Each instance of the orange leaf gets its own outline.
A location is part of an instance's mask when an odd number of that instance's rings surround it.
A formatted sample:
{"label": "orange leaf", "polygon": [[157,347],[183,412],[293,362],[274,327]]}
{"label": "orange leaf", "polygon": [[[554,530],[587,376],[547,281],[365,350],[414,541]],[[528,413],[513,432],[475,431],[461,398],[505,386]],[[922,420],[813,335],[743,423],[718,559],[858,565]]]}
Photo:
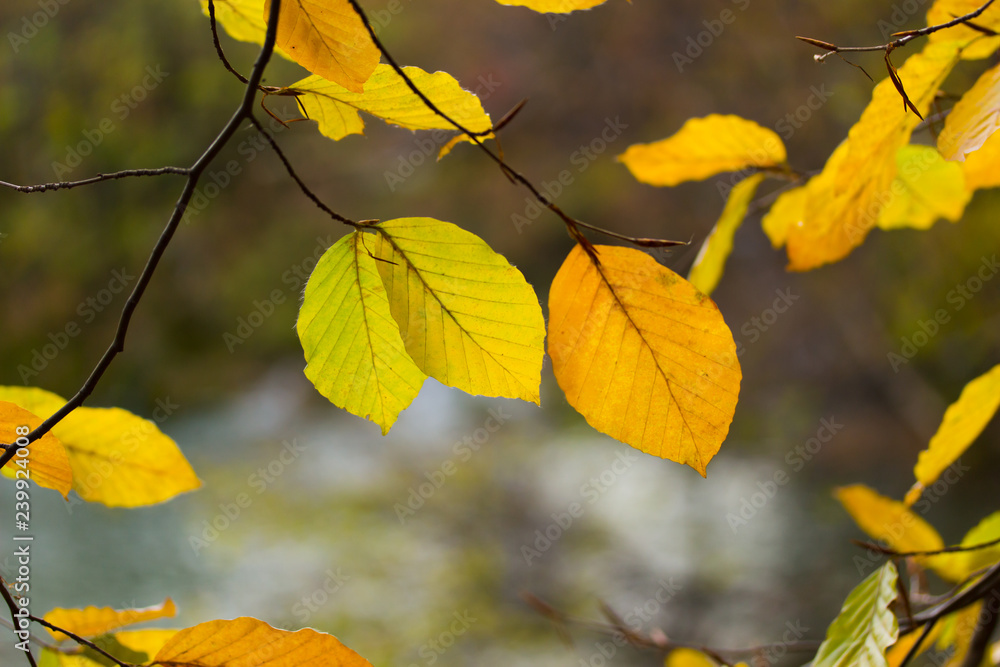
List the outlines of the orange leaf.
{"label": "orange leaf", "polygon": [[[40,486],[57,490],[66,498],[73,485],[73,475],[65,447],[50,431],[27,448],[27,468],[29,478]],[[7,443],[15,443],[19,436],[16,429],[23,426],[32,431],[44,421],[31,412],[10,402],[0,401],[0,441]],[[17,462],[24,457],[15,457],[4,466],[1,473],[6,477],[15,478],[17,471],[21,469]]]}
{"label": "orange leaf", "polygon": [[307,629],[292,632],[276,629],[257,619],[243,617],[232,620],[219,620],[207,622],[179,632],[160,650],[155,659],[155,663],[171,667],[256,667],[263,665],[270,667],[371,667],[369,662],[330,635]]}
{"label": "orange leaf", "polygon": [[582,248],[576,245],[554,279],[549,296],[549,348],[554,373],[570,404],[596,429],[645,452],[689,465],[704,476],[706,467],[725,439],[735,410],[741,378],[733,337],[715,303],[678,275],[655,262],[649,255],[632,248],[597,246],[601,266],[597,266]]}

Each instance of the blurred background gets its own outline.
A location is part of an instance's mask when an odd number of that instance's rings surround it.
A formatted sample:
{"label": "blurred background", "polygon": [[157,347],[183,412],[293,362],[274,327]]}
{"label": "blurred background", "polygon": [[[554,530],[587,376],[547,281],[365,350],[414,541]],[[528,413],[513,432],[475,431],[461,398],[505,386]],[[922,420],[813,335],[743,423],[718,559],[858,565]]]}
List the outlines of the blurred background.
{"label": "blurred background", "polygon": [[[872,567],[848,540],[863,537],[830,495],[836,486],[862,482],[899,499],[912,482],[912,465],[965,383],[997,364],[1000,281],[988,281],[959,307],[952,295],[998,250],[997,193],[978,192],[960,224],[939,223],[929,231],[874,232],[862,247],[838,264],[805,274],[786,273],[784,252],[772,250],[754,215],[741,228],[716,298],[740,348],[744,381],[730,436],[704,479],[689,468],[648,456],[594,432],[566,403],[546,363],[541,407],[466,395],[430,381],[388,435],[329,404],[307,381],[294,326],[304,280],[322,251],[349,230],[330,221],[297,191],[270,150],[257,150],[246,127],[213,167],[135,315],[128,342],[87,405],[125,407],[145,417],[170,413],[158,426],[178,442],[204,483],[202,490],[149,509],[113,510],[34,491],[33,608],[147,605],[173,597],[181,611],[165,628],[249,614],[288,629],[309,626],[331,633],[378,665],[653,665],[656,654],[609,644],[607,636],[570,623],[567,637],[523,600],[526,591],[577,617],[600,621],[603,602],[632,629],[729,649],[822,636],[847,593]],[[619,0],[561,19],[484,0],[365,1],[382,38],[401,63],[450,72],[498,119],[524,98],[529,102],[501,136],[506,157],[536,183],[552,181],[566,168],[575,175],[557,203],[581,220],[629,234],[694,241],[656,259],[684,274],[722,209],[729,175],[667,190],[641,185],[614,158],[631,144],[664,139],[691,117],[734,112],[780,132],[797,169],[818,170],[869,100],[872,83],[838,59],[819,65],[796,34],[848,45],[882,43],[884,31],[922,26],[923,16],[888,2]],[[218,62],[199,3],[6,0],[0,8],[0,180],[27,185],[122,169],[191,164],[234,111],[243,88]],[[180,176],[105,183],[66,192],[27,195],[0,189],[0,256],[4,323],[0,346],[0,383],[38,386],[68,397],[77,390],[111,339],[121,308],[181,189]],[[453,222],[481,236],[523,272],[546,307],[548,285],[572,245],[560,223],[545,214],[520,227],[527,196],[468,145],[436,164],[427,137],[369,120],[365,133],[333,144],[308,121],[277,128],[276,136],[306,181],[332,208],[355,219],[429,216]],[[997,506],[995,423],[961,461],[969,470],[930,501],[925,517],[952,543]],[[264,83],[287,86],[305,75],[296,65],[275,58]],[[236,68],[248,72],[257,47],[222,38]],[[985,65],[963,63],[945,88],[961,92]],[[579,157],[611,122],[620,135],[582,163]],[[940,308],[949,316],[934,335],[919,334]],[[858,58],[878,81],[885,75],[876,54]],[[2,520],[0,561],[14,551]],[[267,101],[277,116],[291,115],[287,100]],[[226,183],[223,165],[237,161],[241,175]],[[0,663],[19,661],[5,640]],[[784,664],[804,663],[809,653],[786,656]],[[565,526],[573,502],[583,511]],[[80,334],[60,336],[74,322]]]}

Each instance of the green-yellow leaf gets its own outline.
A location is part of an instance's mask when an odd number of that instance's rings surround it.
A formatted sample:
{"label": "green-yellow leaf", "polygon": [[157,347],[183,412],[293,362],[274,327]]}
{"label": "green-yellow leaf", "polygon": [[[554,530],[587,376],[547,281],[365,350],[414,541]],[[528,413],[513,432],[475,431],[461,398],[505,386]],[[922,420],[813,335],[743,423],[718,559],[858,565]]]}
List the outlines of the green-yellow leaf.
{"label": "green-yellow leaf", "polygon": [[413,401],[426,377],[408,356],[396,322],[392,318],[387,295],[374,260],[368,250],[376,245],[376,235],[356,232],[342,238],[323,255],[309,279],[297,324],[297,329],[307,363],[305,374],[321,393],[337,406],[377,423],[386,435],[401,411]]}
{"label": "green-yellow leaf", "polygon": [[[994,545],[987,548],[941,555],[933,558],[935,569],[949,572],[951,581],[962,581],[975,572],[993,564],[1000,560],[1000,545]],[[982,520],[978,525],[968,532],[960,543],[961,547],[970,547],[989,543],[1000,539],[1000,512],[995,512]]]}
{"label": "green-yellow leaf", "polygon": [[902,503],[882,496],[864,485],[854,485],[837,489],[835,495],[860,528],[873,539],[883,541],[896,552],[935,551],[945,547],[942,538],[932,526]]}
{"label": "green-yellow leaf", "polygon": [[318,632],[309,628],[293,632],[277,629],[257,619],[243,617],[232,620],[211,621],[177,632],[157,654],[154,662],[165,667],[274,667],[371,667],[369,662],[337,640],[334,636]]}
{"label": "green-yellow leaf", "polygon": [[[412,130],[427,130],[431,129],[454,130],[454,126],[429,108],[407,85],[404,80],[390,65],[383,64],[378,66],[362,92],[355,92],[318,76],[311,76],[292,85],[287,89],[303,93],[297,97],[310,119],[316,121],[322,134],[334,140],[338,140],[350,134],[363,134],[364,123],[358,111],[363,111],[390,123]],[[446,114],[471,132],[485,132],[491,129],[492,123],[475,94],[462,89],[452,75],[442,72],[430,74],[416,67],[404,67],[404,71],[419,89]]]}
{"label": "green-yellow leaf", "polygon": [[[28,478],[40,486],[57,490],[66,498],[73,485],[73,474],[65,447],[51,431],[27,447],[27,458],[26,469],[17,464],[26,457],[16,456],[0,470],[4,476],[15,479],[18,471],[27,470]],[[17,427],[26,427],[31,431],[44,421],[32,412],[12,402],[0,399],[0,442],[13,443],[20,437],[16,431]],[[23,471],[21,477],[26,477]]]}
{"label": "green-yellow leaf", "polygon": [[[64,445],[73,474],[73,488],[84,500],[101,503],[113,507],[134,507],[158,503],[199,487],[200,482],[174,441],[162,433],[154,423],[119,408],[99,408],[79,407],[53,428],[52,432]],[[38,415],[50,416],[67,402],[53,393],[34,388],[6,386],[0,388],[0,401],[10,401]]]}
{"label": "green-yellow leaf", "polygon": [[763,230],[770,240],[773,248],[777,249],[785,245],[790,231],[794,227],[802,224],[807,196],[807,186],[798,186],[786,191],[779,196],[762,220]]}
{"label": "green-yellow leaf", "polygon": [[986,142],[1000,127],[1000,64],[985,72],[954,106],[946,119],[943,131],[939,134],[937,145],[943,156],[949,160],[964,161],[968,155],[980,149]]}
{"label": "green-yellow leaf", "polygon": [[[962,59],[979,59],[989,57],[1000,45],[1000,37],[988,37],[982,32],[961,24],[954,27],[932,33],[928,36],[931,42],[943,42],[956,40],[963,46]],[[958,17],[966,15],[978,9],[984,4],[983,0],[936,0],[927,12],[927,21],[929,26],[947,23]],[[986,11],[971,21],[977,26],[1000,32],[1000,6],[994,3]]]}
{"label": "green-yellow leaf", "polygon": [[569,402],[596,429],[649,454],[689,465],[703,475],[728,433],[737,402],[741,373],[731,332],[714,302],[678,275],[654,261],[649,255],[631,248],[599,246],[599,267],[580,246],[575,246],[552,282],[549,300],[549,352],[556,377]]}
{"label": "green-yellow leaf", "polygon": [[445,384],[475,395],[517,398],[538,403],[544,347],[545,324],[536,294],[520,272],[475,235],[452,224],[428,218],[404,218],[379,223],[368,247],[378,260],[377,267],[387,291],[392,315],[401,331],[407,352],[421,371]]}
{"label": "green-yellow leaf", "polygon": [[[312,73],[339,84],[349,90],[360,93],[379,62],[381,55],[362,20],[347,0],[285,0],[281,3],[276,44],[294,60]],[[270,0],[265,1],[262,16],[267,17],[270,10]]]}
{"label": "green-yellow leaf", "polygon": [[173,629],[144,629],[142,630],[127,630],[115,633],[114,638],[122,645],[133,651],[146,654],[150,661],[174,635],[180,631]]}
{"label": "green-yellow leaf", "polygon": [[914,470],[916,482],[906,496],[906,503],[912,505],[919,497],[924,489],[935,482],[938,478],[974,441],[990,421],[1000,405],[1000,364],[966,385],[957,401],[948,408],[936,434],[932,438],[927,449],[921,452]]}
{"label": "green-yellow leaf", "polygon": [[887,667],[886,651],[898,638],[898,622],[890,606],[897,596],[897,582],[898,574],[894,564],[890,560],[870,575],[849,594],[839,615],[829,627],[825,639],[812,662],[812,667]]}
{"label": "green-yellow leaf", "polygon": [[759,184],[764,179],[764,174],[757,173],[739,182],[732,190],[720,218],[704,243],[687,278],[696,288],[706,295],[711,295],[722,276],[726,260],[732,251],[734,235],[746,216],[747,210]]}
{"label": "green-yellow leaf", "polygon": [[497,0],[501,5],[516,6],[523,6],[542,13],[568,13],[573,11],[589,9],[604,3],[607,0]]}
{"label": "green-yellow leaf", "polygon": [[[80,609],[55,608],[44,615],[44,619],[53,625],[87,638],[106,634],[123,627],[137,623],[176,615],[176,607],[171,599],[167,598],[163,603],[151,607],[117,610],[110,607],[99,608],[92,606]],[[67,640],[68,636],[61,632],[48,629],[49,633],[58,641]]]}
{"label": "green-yellow leaf", "polygon": [[956,223],[961,217],[972,194],[966,188],[964,172],[959,164],[945,160],[937,150],[932,147],[908,144],[897,151],[897,173],[891,188],[891,194],[879,216],[878,226],[883,229],[893,229],[907,227],[919,229],[929,229],[940,217]]}
{"label": "green-yellow leaf", "polygon": [[780,167],[786,163],[786,153],[784,145],[776,133],[753,122],[734,115],[715,115],[689,119],[675,135],[654,143],[632,145],[617,159],[623,162],[637,180],[655,186],[673,186],[685,181],[702,180],[723,172],[736,171],[749,167],[764,168]]}
{"label": "green-yellow leaf", "polygon": [[[889,78],[876,85],[871,101],[845,141],[832,154],[822,172],[807,183],[807,199],[802,223],[789,229],[787,248],[790,270],[807,270],[842,259],[861,243],[876,224],[885,201],[889,198],[897,169],[896,152],[908,143],[913,130],[921,120],[912,112],[904,108],[902,98]],[[955,43],[930,43],[923,51],[910,57],[897,72],[911,101],[923,114],[928,109],[937,91],[958,60],[958,48]]]}

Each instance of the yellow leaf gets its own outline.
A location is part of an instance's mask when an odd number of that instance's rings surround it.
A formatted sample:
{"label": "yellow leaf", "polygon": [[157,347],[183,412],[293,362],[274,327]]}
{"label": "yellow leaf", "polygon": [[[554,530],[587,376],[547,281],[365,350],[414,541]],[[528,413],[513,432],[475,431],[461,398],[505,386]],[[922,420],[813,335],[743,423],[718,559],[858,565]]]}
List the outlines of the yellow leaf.
{"label": "yellow leaf", "polygon": [[[934,557],[934,568],[951,573],[949,579],[953,581],[962,581],[975,572],[993,564],[1000,560],[1000,544],[992,547],[970,551],[947,554]],[[975,527],[967,533],[961,542],[959,546],[967,547],[990,543],[1000,538],[1000,512],[995,512],[985,518]]]}
{"label": "yellow leaf", "polygon": [[155,656],[155,662],[166,667],[256,667],[263,665],[270,667],[371,667],[369,662],[331,636],[308,628],[293,632],[276,629],[257,619],[243,617],[232,620],[210,621],[179,632]]}
{"label": "yellow leaf", "polygon": [[945,616],[941,623],[942,628],[937,645],[942,652],[951,648],[955,649],[944,667],[958,667],[963,664],[983,606],[983,601],[977,601],[961,610]]}
{"label": "yellow leaf", "polygon": [[[84,500],[101,503],[113,507],[134,507],[158,503],[199,487],[200,482],[174,441],[162,433],[154,423],[118,408],[99,408],[79,407],[53,428],[52,432],[64,445],[73,474],[73,488]],[[53,393],[34,388],[6,386],[0,388],[0,400],[10,401],[36,414],[50,416],[67,402]]]}
{"label": "yellow leaf", "polygon": [[391,312],[400,329],[406,350],[421,371],[443,383],[471,394],[524,399],[538,404],[544,346],[545,324],[536,294],[520,272],[487,245],[482,239],[452,224],[428,218],[402,218],[375,225],[377,235],[368,247],[380,261],[376,263],[389,297]]}
{"label": "yellow leaf", "polygon": [[497,0],[500,4],[510,6],[524,6],[541,13],[568,13],[573,11],[589,9],[604,3],[607,0]]}
{"label": "yellow leaf", "polygon": [[[899,93],[888,77],[876,86],[872,99],[859,120],[851,129],[847,140],[833,152],[822,173],[810,180],[802,224],[790,228],[787,243],[790,270],[807,270],[842,259],[861,243],[876,223],[883,207],[889,198],[897,170],[896,159],[897,151],[908,143],[913,130],[921,119],[905,108]],[[909,58],[898,71],[909,98],[922,113],[926,112],[938,89],[959,58],[955,43],[934,43]]]}
{"label": "yellow leaf", "polygon": [[[378,65],[381,55],[371,38],[362,20],[347,0],[286,0],[281,3],[276,43],[295,61],[314,74],[334,82],[355,93],[362,93],[364,84]],[[270,0],[266,0],[263,13],[265,20],[270,10]]]}
{"label": "yellow leaf", "polygon": [[993,134],[980,149],[968,155],[963,165],[967,189],[971,191],[983,188],[990,188],[1000,186],[1000,132]]}
{"label": "yellow leaf", "polygon": [[786,163],[785,147],[776,133],[753,122],[737,116],[713,114],[704,118],[690,118],[675,135],[654,143],[631,145],[617,160],[622,161],[638,181],[656,186],[673,186],[685,181],[702,180],[722,172],[737,171],[748,167],[767,168],[780,167]]}
{"label": "yellow leaf", "polygon": [[[961,55],[963,59],[979,59],[989,57],[1000,45],[1000,38],[986,36],[981,32],[963,25],[953,27],[933,33],[928,37],[931,42],[944,42],[956,40],[964,47]],[[978,9],[984,4],[983,0],[937,0],[927,12],[927,21],[929,26],[947,23],[960,16],[966,15]],[[972,21],[975,25],[1000,32],[1000,6],[994,4]]]}
{"label": "yellow leaf", "polygon": [[787,191],[780,195],[763,218],[762,223],[763,230],[770,240],[773,248],[777,249],[785,245],[789,234],[792,227],[802,224],[807,194],[806,186],[798,186]]}
{"label": "yellow leaf", "polygon": [[948,408],[936,434],[932,438],[927,449],[921,452],[914,470],[916,482],[907,494],[905,501],[910,506],[918,499],[925,488],[935,482],[938,478],[975,440],[992,418],[1000,405],[1000,364],[987,373],[973,380],[966,385],[957,401]]}
{"label": "yellow leaf", "polygon": [[685,648],[680,648],[670,651],[665,660],[664,667],[717,667],[717,663],[705,654],[696,650]]}
{"label": "yellow leaf", "polygon": [[986,142],[1000,127],[1000,64],[984,73],[954,106],[948,115],[943,129],[938,138],[938,148],[947,160],[965,161],[966,156],[980,149]]}
{"label": "yellow leaf", "polygon": [[692,267],[688,279],[695,287],[706,295],[710,295],[717,285],[722,276],[725,263],[732,250],[734,236],[746,215],[749,205],[764,174],[758,173],[743,180],[732,189],[720,218],[704,243]]}
{"label": "yellow leaf", "polygon": [[960,219],[971,196],[965,185],[965,177],[960,164],[945,160],[937,150],[931,147],[911,144],[903,147],[897,152],[897,173],[890,190],[890,195],[878,218],[878,226],[884,230],[908,227],[919,229],[928,229],[941,217],[955,223]]}
{"label": "yellow leaf", "polygon": [[125,630],[114,634],[115,639],[121,644],[134,651],[147,654],[149,661],[158,653],[167,642],[180,631],[174,629],[146,629],[142,630]]}
{"label": "yellow leaf", "polygon": [[[890,647],[886,654],[887,667],[902,667],[903,661],[917,641],[921,639],[922,632],[911,632],[900,637],[896,643]],[[926,640],[922,645],[921,652],[930,647],[936,640],[940,633],[940,624],[935,624]]]}
{"label": "yellow leaf", "polygon": [[596,429],[645,452],[691,466],[702,475],[726,437],[735,410],[741,377],[733,338],[715,303],[678,275],[655,262],[649,255],[634,249],[598,245],[600,266],[596,265],[580,246],[576,246],[555,276],[549,295],[549,351],[556,377],[570,404]]}
{"label": "yellow leaf", "polygon": [[864,485],[854,485],[837,489],[835,495],[860,528],[873,539],[883,541],[892,549],[898,552],[933,551],[944,548],[943,540],[934,528],[902,503],[882,496]]}
{"label": "yellow leaf", "polygon": [[[432,110],[409,88],[404,80],[390,65],[384,64],[378,66],[362,92],[354,92],[318,76],[310,76],[290,86],[288,90],[303,92],[298,98],[309,118],[317,122],[321,133],[336,141],[350,134],[363,134],[364,123],[358,112],[363,111],[390,123],[412,130],[426,130],[431,129],[454,130],[454,126]],[[417,87],[446,114],[471,132],[484,132],[491,129],[492,123],[475,94],[462,89],[452,75],[442,72],[429,74],[416,67],[404,67],[404,71]]]}
{"label": "yellow leaf", "polygon": [[[40,486],[57,490],[66,498],[73,485],[73,474],[65,447],[51,431],[27,447],[27,477]],[[20,436],[15,430],[19,427],[27,427],[29,432],[41,424],[43,420],[30,411],[11,402],[0,400],[0,443],[15,443]],[[16,456],[0,470],[4,476],[13,479],[17,477],[17,472],[22,471],[21,478],[26,476],[18,462],[24,460],[24,456]]]}
{"label": "yellow leaf", "polygon": [[[305,374],[321,393],[337,406],[380,425],[385,435],[401,412],[413,401],[426,377],[407,355],[398,327],[390,312],[388,297],[374,260],[365,246],[365,236],[358,231],[337,241],[321,258],[308,281],[297,327],[307,363]],[[368,245],[374,245],[374,235],[368,235]]]}
{"label": "yellow leaf", "polygon": [[[118,610],[108,607],[99,608],[92,606],[80,609],[55,608],[44,615],[45,620],[56,626],[86,638],[107,634],[125,626],[137,623],[176,615],[176,607],[171,599],[167,598],[164,602],[158,605],[144,608],[133,608]],[[58,641],[67,640],[68,636],[63,633],[48,629],[49,633]]]}

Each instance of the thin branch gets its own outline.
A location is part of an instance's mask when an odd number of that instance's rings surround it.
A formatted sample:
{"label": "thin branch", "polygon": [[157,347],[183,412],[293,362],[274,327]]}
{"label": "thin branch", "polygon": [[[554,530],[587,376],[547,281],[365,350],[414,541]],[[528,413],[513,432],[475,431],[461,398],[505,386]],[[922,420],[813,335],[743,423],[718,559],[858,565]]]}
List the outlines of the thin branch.
{"label": "thin branch", "polygon": [[[389,52],[378,37],[366,14],[356,0],[348,0],[365,25],[373,42],[397,74],[401,77],[412,92],[432,111],[466,135],[492,160],[498,165],[506,176],[528,189],[536,200],[558,216],[566,225],[570,236],[584,248],[594,261],[598,264],[597,251],[578,227],[586,227],[605,234],[605,230],[583,224],[565,212],[546,196],[529,180],[486,146],[479,137],[485,134],[470,131],[443,111],[418,88]],[[663,245],[670,245],[668,241]]]}
{"label": "thin branch", "polygon": [[[18,606],[8,589],[7,582],[0,577],[0,591],[7,605],[10,612],[12,622],[15,627],[19,627],[17,614],[18,610]],[[30,649],[24,652],[31,667],[37,667],[37,664]]]}
{"label": "thin branch", "polygon": [[[54,644],[50,643],[33,633],[29,633],[29,639],[43,648],[54,651],[65,652],[67,651],[59,647]],[[11,622],[4,618],[0,618],[0,624],[14,631],[15,627]]]}
{"label": "thin branch", "polygon": [[134,169],[105,174],[99,174],[93,177],[77,181],[47,183],[38,185],[22,186],[0,181],[0,186],[9,188],[22,193],[47,192],[71,189],[100,182],[131,177],[157,176],[170,174],[187,176],[190,172],[189,168],[172,167],[168,166],[154,169]]}
{"label": "thin branch", "polygon": [[41,438],[89,397],[115,357],[124,350],[125,337],[133,314],[149,283],[188,206],[203,173],[236,132],[244,119],[252,117],[252,108],[263,73],[274,49],[281,0],[272,0],[268,22],[268,27],[264,43],[251,72],[243,99],[234,114],[209,146],[188,171],[185,185],[177,201],[173,212],[154,247],[141,274],[122,311],[114,339],[82,387],[68,402],[25,437],[27,442],[8,446],[0,458],[0,468],[12,459],[18,450]]}
{"label": "thin branch", "polygon": [[233,67],[226,56],[221,45],[219,38],[215,13],[215,9],[214,0],[208,0],[208,4],[210,23],[214,46],[219,57],[226,69],[230,72],[243,83],[247,84],[248,80]]}
{"label": "thin branch", "polygon": [[135,667],[132,665],[122,661],[91,641],[76,634],[68,630],[56,626],[42,618],[32,615],[30,618],[44,627],[54,631],[63,633],[79,644],[88,647],[97,652],[113,662],[120,667]]}
{"label": "thin branch", "polygon": [[977,18],[991,6],[995,0],[989,0],[976,10],[965,15],[957,17],[945,23],[914,30],[904,31],[891,35],[898,38],[884,44],[870,46],[852,47],[841,47],[825,41],[797,35],[797,39],[826,50],[827,53],[814,56],[816,62],[823,62],[831,55],[835,53],[884,51],[888,53],[895,49],[903,46],[916,38],[921,37],[962,24],[967,24],[973,19]]}
{"label": "thin branch", "polygon": [[911,648],[903,659],[899,664],[898,667],[904,667],[914,658],[920,653],[920,648],[930,634],[936,623],[936,619],[926,624],[919,638]]}
{"label": "thin branch", "polygon": [[903,619],[900,623],[900,634],[906,634],[925,624],[939,619],[949,614],[962,609],[986,597],[996,586],[1000,585],[1000,562],[990,567],[978,581],[940,604],[915,614],[913,620]]}
{"label": "thin branch", "polygon": [[892,557],[900,557],[931,556],[952,553],[968,552],[986,549],[1000,544],[1000,538],[998,538],[987,542],[968,546],[953,546],[947,547],[937,550],[902,552],[897,552],[889,548],[874,543],[855,540],[851,540],[857,545],[863,548],[878,552],[884,555]]}
{"label": "thin branch", "polygon": [[[992,636],[997,626],[1000,612],[991,609],[989,605],[983,605],[982,610],[978,617],[977,624],[964,659],[959,667],[978,667],[982,662]],[[1000,596],[1000,584],[996,584],[987,594],[989,597]]]}
{"label": "thin branch", "polygon": [[337,221],[356,228],[361,227],[360,223],[345,217],[335,212],[322,202],[301,179],[275,140],[254,116],[250,114],[249,119],[252,124],[268,142],[286,169],[289,175],[296,183],[305,196],[315,203],[318,207],[332,218]]}

